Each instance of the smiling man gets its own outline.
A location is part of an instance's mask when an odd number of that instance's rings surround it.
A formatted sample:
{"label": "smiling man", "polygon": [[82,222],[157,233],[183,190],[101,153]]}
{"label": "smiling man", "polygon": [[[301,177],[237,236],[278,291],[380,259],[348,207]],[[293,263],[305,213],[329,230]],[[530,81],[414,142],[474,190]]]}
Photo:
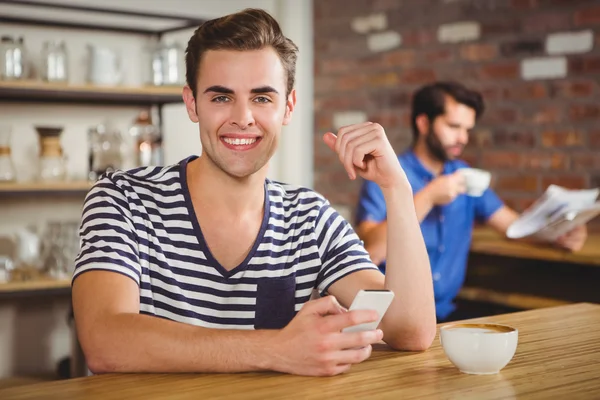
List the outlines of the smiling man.
{"label": "smiling man", "polygon": [[[487,189],[480,198],[465,195],[465,182],[459,170],[468,166],[460,157],[469,140],[470,133],[484,110],[484,103],[480,94],[454,82],[435,82],[420,89],[414,94],[411,113],[413,134],[413,147],[398,157],[415,194],[414,201],[431,264],[433,278],[437,317],[439,322],[474,317],[457,308],[453,302],[464,281],[474,221],[484,222],[503,234],[518,217],[517,213],[505,205],[491,189]],[[389,209],[379,185],[367,179],[362,186],[357,213],[357,231],[372,259],[383,270],[390,267],[385,263],[389,246]],[[557,240],[556,245],[574,251],[579,250],[586,240],[587,232],[585,226],[580,226]]]}
{"label": "smiling man", "polygon": [[[433,291],[429,265],[407,179],[380,125],[371,123],[349,126],[324,136],[324,144],[339,156],[351,180],[361,176],[378,183],[391,211],[388,215],[389,237],[396,245],[389,247],[387,277],[380,273],[349,224],[318,194],[310,190],[267,180],[268,164],[277,147],[283,126],[290,122],[296,103],[294,80],[297,47],[283,35],[276,21],[262,10],[248,10],[206,22],[190,38],[186,53],[187,81],[183,96],[190,120],[198,124],[203,153],[167,167],[155,167],[108,173],[89,192],[84,206],[81,233],[82,249],[77,259],[73,282],[73,303],[77,330],[89,367],[95,372],[228,372],[270,370],[307,375],[336,375],[369,357],[372,344],[382,339],[396,349],[425,350],[436,335]],[[355,333],[341,332],[345,327],[376,320],[372,311],[345,311],[360,289],[389,289],[396,293],[395,299],[377,330]],[[310,301],[314,288],[323,296]]]}

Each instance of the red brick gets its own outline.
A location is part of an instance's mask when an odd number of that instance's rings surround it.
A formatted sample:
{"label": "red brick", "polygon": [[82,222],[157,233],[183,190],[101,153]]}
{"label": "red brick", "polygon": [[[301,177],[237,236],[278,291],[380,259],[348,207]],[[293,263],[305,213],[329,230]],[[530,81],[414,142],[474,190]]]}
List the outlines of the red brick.
{"label": "red brick", "polygon": [[463,45],[460,49],[460,54],[463,59],[470,61],[487,61],[492,60],[497,57],[498,51],[496,46],[491,44],[469,44]]}
{"label": "red brick", "polygon": [[590,73],[588,74],[600,73],[600,57],[595,57],[588,55],[584,56],[572,57],[568,60],[568,66],[570,74],[583,74]]}
{"label": "red brick", "polygon": [[594,94],[597,84],[593,81],[589,80],[583,81],[574,81],[571,80],[567,81],[562,81],[552,82],[550,89],[551,97],[561,98],[562,97],[576,98],[583,97],[588,97]]}
{"label": "red brick", "polygon": [[[595,174],[590,177],[590,188],[600,188],[600,174]],[[600,229],[598,229],[598,225],[596,225],[596,229],[595,232],[600,232]],[[598,224],[598,220],[596,219],[594,220],[593,221],[597,224]]]}
{"label": "red brick", "polygon": [[370,100],[366,94],[358,94],[358,93],[351,96],[345,96],[335,95],[327,97],[319,96],[314,100],[314,108],[317,112],[322,111],[342,111],[350,109],[363,109],[369,106]]}
{"label": "red brick", "polygon": [[494,144],[497,146],[507,147],[528,148],[532,148],[535,146],[536,142],[535,134],[533,132],[516,130],[501,129],[495,132],[494,137]]}
{"label": "red brick", "polygon": [[585,136],[582,132],[572,129],[559,131],[553,130],[543,132],[541,136],[541,142],[543,147],[548,147],[552,148],[557,147],[565,147],[580,146],[584,145],[585,140]]}
{"label": "red brick", "polygon": [[536,175],[526,174],[521,174],[510,176],[498,176],[497,182],[495,186],[498,191],[505,190],[509,191],[530,192],[537,192],[538,188],[538,178]]}
{"label": "red brick", "polygon": [[593,170],[600,171],[600,151],[595,153],[575,153],[571,155],[571,164],[574,169],[581,169],[585,171]]}
{"label": "red brick", "polygon": [[589,143],[590,147],[600,149],[600,131],[594,131],[589,133]]}
{"label": "red brick", "polygon": [[335,80],[329,77],[321,76],[316,76],[315,78],[314,85],[315,95],[323,94],[327,94],[331,92],[335,87]]}
{"label": "red brick", "polygon": [[329,114],[325,115],[317,115],[315,122],[316,128],[316,130],[320,132],[323,131],[323,132],[332,129],[333,125],[332,116]]}
{"label": "red brick", "polygon": [[397,73],[393,72],[384,72],[386,73],[373,74],[369,75],[368,79],[368,83],[369,87],[395,87],[400,83],[400,79]]}
{"label": "red brick", "polygon": [[534,14],[524,16],[522,22],[522,32],[526,34],[537,33],[542,33],[546,34],[550,32],[565,30],[569,29],[571,25],[571,17],[568,12],[560,11],[550,11],[552,12],[538,13],[532,13]]}
{"label": "red brick", "polygon": [[511,0],[511,6],[514,8],[521,10],[532,9],[537,7],[538,5],[538,0]]}
{"label": "red brick", "polygon": [[434,32],[427,30],[411,30],[409,31],[401,32],[403,46],[410,47],[417,47],[427,45],[433,42],[435,37]]}
{"label": "red brick", "polygon": [[529,152],[522,155],[520,166],[525,169],[544,170],[567,170],[569,166],[568,157],[562,153],[554,153],[550,154],[544,153],[535,153]]}
{"label": "red brick", "polygon": [[344,59],[338,58],[336,59],[324,59],[319,65],[319,71],[324,74],[335,74],[352,71],[356,69],[354,62],[350,59]]}
{"label": "red brick", "polygon": [[401,82],[404,84],[424,84],[433,82],[436,78],[435,72],[431,69],[421,68],[414,69],[409,69],[402,73],[401,78]]}
{"label": "red brick", "polygon": [[520,83],[520,84],[511,86],[505,89],[503,94],[505,99],[514,100],[527,100],[545,98],[549,95],[545,84],[541,83]]}
{"label": "red brick", "polygon": [[535,55],[544,53],[545,49],[544,41],[541,39],[524,39],[520,38],[517,40],[509,41],[501,44],[500,49],[501,54],[506,57],[512,57],[524,55]]}
{"label": "red brick", "polygon": [[385,65],[389,67],[404,66],[409,66],[414,64],[415,60],[415,50],[396,50],[385,54],[383,58]]}
{"label": "red brick", "polygon": [[454,60],[454,52],[447,49],[437,49],[439,50],[422,51],[423,55],[423,59],[428,63],[436,64],[444,62],[449,62]]}
{"label": "red brick", "polygon": [[481,78],[498,80],[503,79],[515,79],[519,77],[519,67],[517,63],[500,63],[496,64],[489,64],[484,66],[480,68],[480,74]]}
{"label": "red brick", "polygon": [[533,113],[527,114],[526,121],[531,122],[535,124],[547,124],[559,122],[562,120],[562,113],[561,108],[554,106],[543,106],[537,108]]}
{"label": "red brick", "polygon": [[483,115],[483,119],[488,123],[492,123],[503,124],[508,123],[517,122],[519,118],[519,113],[515,109],[495,107],[487,111]]}
{"label": "red brick", "polygon": [[551,176],[543,177],[542,182],[542,190],[545,190],[549,185],[553,184],[564,187],[568,189],[582,189],[586,187],[586,178],[581,174],[573,174],[557,175],[555,174]]}
{"label": "red brick", "polygon": [[364,87],[367,80],[367,76],[354,73],[351,73],[346,75],[340,76],[335,82],[335,89],[342,91],[350,91],[359,89]]}
{"label": "red brick", "polygon": [[600,105],[596,104],[577,104],[571,106],[569,113],[571,120],[576,121],[587,119],[595,119],[600,118]]}
{"label": "red brick", "polygon": [[386,129],[386,131],[392,127],[396,127],[402,123],[402,117],[399,111],[395,110],[382,110],[375,113],[369,115],[369,121],[378,123]]}
{"label": "red brick", "polygon": [[462,154],[461,159],[469,165],[475,167],[479,165],[478,161],[479,157],[476,153],[466,151]]}
{"label": "red brick", "polygon": [[477,131],[470,135],[469,143],[477,147],[482,148],[487,148],[491,147],[493,140],[493,135],[491,130],[477,129]]}
{"label": "red brick", "polygon": [[508,18],[504,18],[493,21],[483,21],[481,24],[481,32],[483,37],[489,37],[497,35],[502,35],[513,34],[521,30],[521,22],[517,19]]}
{"label": "red brick", "polygon": [[574,16],[574,21],[577,26],[583,25],[600,24],[600,4],[595,6],[587,7],[577,11]]}
{"label": "red brick", "polygon": [[536,201],[537,197],[529,195],[530,196],[524,196],[522,195],[518,196],[502,195],[502,199],[507,206],[516,211],[520,213],[527,209],[529,207]]}
{"label": "red brick", "polygon": [[520,160],[520,154],[513,151],[504,151],[494,150],[485,152],[482,158],[482,164],[483,168],[495,169],[510,168],[514,168],[519,166]]}

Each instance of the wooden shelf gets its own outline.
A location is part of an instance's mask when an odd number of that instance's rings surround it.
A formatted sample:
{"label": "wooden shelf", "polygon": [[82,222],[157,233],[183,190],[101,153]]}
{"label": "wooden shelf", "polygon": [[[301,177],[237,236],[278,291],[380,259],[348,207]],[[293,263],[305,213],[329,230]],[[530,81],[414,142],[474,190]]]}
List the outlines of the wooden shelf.
{"label": "wooden shelf", "polygon": [[44,280],[21,281],[4,283],[0,283],[0,298],[18,297],[25,296],[36,296],[52,294],[59,294],[61,295],[70,294],[71,288],[71,280],[64,280],[42,279]]}
{"label": "wooden shelf", "polygon": [[27,102],[47,102],[70,103],[105,104],[138,105],[144,105],[178,103],[182,102],[182,86],[171,86],[157,87],[153,86],[131,87],[120,86],[106,87],[87,85],[71,85],[56,83],[47,83],[39,81],[0,81],[0,101]]}
{"label": "wooden shelf", "polygon": [[85,181],[64,181],[66,182],[48,183],[28,182],[18,183],[0,183],[0,196],[8,195],[41,194],[67,194],[84,195],[89,191],[93,184],[93,182]]}

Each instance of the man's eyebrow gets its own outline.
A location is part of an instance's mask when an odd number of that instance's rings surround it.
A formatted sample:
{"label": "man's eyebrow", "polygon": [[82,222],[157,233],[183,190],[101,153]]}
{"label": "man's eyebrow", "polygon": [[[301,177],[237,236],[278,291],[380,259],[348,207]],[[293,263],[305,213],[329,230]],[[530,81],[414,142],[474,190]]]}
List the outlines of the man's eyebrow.
{"label": "man's eyebrow", "polygon": [[256,88],[251,89],[251,93],[253,94],[257,94],[270,93],[278,94],[278,91],[274,88],[270,86],[266,85],[267,86],[263,86]]}
{"label": "man's eyebrow", "polygon": [[203,93],[213,92],[217,93],[228,94],[234,94],[234,92],[233,90],[223,86],[219,85],[215,85],[208,87]]}

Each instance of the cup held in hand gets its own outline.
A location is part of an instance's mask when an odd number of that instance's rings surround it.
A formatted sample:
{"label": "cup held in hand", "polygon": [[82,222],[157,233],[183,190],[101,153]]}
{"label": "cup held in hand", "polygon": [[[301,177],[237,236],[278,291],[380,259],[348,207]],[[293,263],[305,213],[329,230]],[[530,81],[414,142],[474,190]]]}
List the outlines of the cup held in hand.
{"label": "cup held in hand", "polygon": [[477,197],[481,196],[488,187],[489,187],[491,179],[491,173],[487,171],[479,169],[473,168],[463,168],[459,170],[463,176],[465,180],[466,188],[466,194],[470,196]]}
{"label": "cup held in hand", "polygon": [[518,330],[510,326],[495,324],[457,323],[440,327],[440,341],[447,357],[461,372],[469,374],[493,374],[497,373],[508,364],[515,354],[518,341]]}

